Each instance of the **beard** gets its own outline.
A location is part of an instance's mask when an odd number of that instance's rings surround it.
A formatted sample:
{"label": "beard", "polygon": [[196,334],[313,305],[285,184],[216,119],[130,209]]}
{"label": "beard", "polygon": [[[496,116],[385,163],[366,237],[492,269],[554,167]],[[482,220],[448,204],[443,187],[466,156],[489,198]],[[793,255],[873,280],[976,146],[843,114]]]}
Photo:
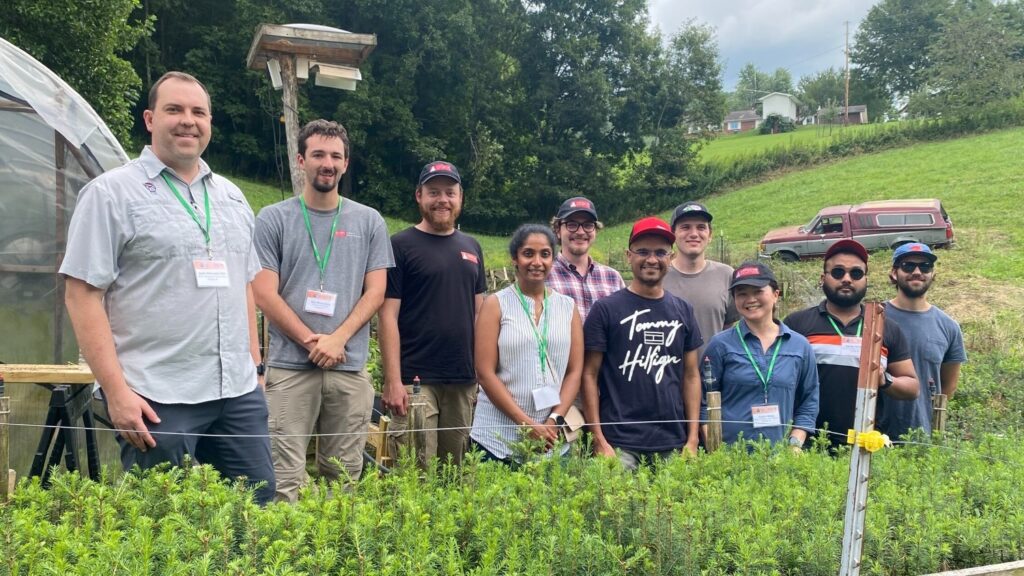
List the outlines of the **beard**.
{"label": "beard", "polygon": [[899,291],[906,297],[914,299],[923,297],[930,288],[932,281],[931,279],[925,279],[919,288],[912,287],[909,283],[909,279],[904,279],[902,280],[897,280],[896,284]]}
{"label": "beard", "polygon": [[853,288],[853,292],[848,294],[842,294],[836,289],[832,289],[827,284],[823,284],[822,286],[826,299],[834,305],[841,308],[848,308],[858,305],[866,295],[867,287],[860,289]]}
{"label": "beard", "polygon": [[422,218],[434,229],[438,231],[449,231],[454,229],[455,223],[461,212],[460,207],[456,206],[451,206],[449,216],[445,217],[439,215],[428,207],[421,204],[419,210]]}
{"label": "beard", "polygon": [[634,274],[634,278],[643,285],[647,287],[655,287],[660,285],[667,271],[667,267],[661,265],[656,271],[651,268],[641,268]]}
{"label": "beard", "polygon": [[339,182],[338,177],[339,175],[335,172],[325,184],[321,179],[321,176],[326,176],[328,175],[318,173],[312,177],[312,187],[319,192],[324,193],[332,192],[336,190]]}

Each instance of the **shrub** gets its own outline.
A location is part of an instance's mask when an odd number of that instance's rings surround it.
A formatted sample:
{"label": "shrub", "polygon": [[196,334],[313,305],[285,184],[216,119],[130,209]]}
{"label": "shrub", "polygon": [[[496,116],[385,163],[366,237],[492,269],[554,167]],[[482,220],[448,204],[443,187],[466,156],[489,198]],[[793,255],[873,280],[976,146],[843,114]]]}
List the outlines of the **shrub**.
{"label": "shrub", "polygon": [[[656,468],[628,474],[613,461],[574,458],[530,463],[515,471],[470,457],[464,465],[421,473],[409,465],[386,477],[369,474],[353,489],[320,485],[305,491],[297,505],[277,504],[258,509],[241,485],[221,482],[209,467],[155,470],[94,483],[75,474],[57,473],[51,490],[42,489],[37,479],[21,483],[11,502],[0,505],[0,537],[6,546],[0,574],[491,574],[836,574],[839,564],[848,456],[833,458],[815,450],[797,456],[784,449],[759,444],[751,450],[736,446],[694,459],[673,459]],[[987,437],[976,443],[886,450],[874,455],[867,521],[863,574],[917,574],[1019,558],[1024,554],[1024,493],[1019,488],[1019,471],[1024,465],[1024,449],[1013,440]]]}

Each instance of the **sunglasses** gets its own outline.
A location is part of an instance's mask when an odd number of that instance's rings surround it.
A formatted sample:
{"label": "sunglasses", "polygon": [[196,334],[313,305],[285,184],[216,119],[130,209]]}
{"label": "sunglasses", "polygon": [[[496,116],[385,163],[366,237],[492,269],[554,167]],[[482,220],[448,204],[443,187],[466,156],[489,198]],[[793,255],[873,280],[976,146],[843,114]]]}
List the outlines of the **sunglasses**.
{"label": "sunglasses", "polygon": [[570,232],[577,232],[581,228],[587,232],[593,232],[596,228],[596,222],[592,221],[580,222],[570,220],[562,223],[565,228]]}
{"label": "sunglasses", "polygon": [[915,268],[920,269],[921,273],[927,274],[933,271],[934,267],[934,263],[930,262],[923,262],[903,261],[898,264],[899,269],[903,272],[909,274],[913,272]]}
{"label": "sunglasses", "polygon": [[635,250],[627,249],[630,253],[641,258],[646,259],[653,255],[658,259],[663,259],[673,254],[671,251],[663,249],[652,250],[644,248],[640,248]]}
{"label": "sunglasses", "polygon": [[857,281],[863,279],[866,273],[864,269],[858,268],[845,269],[836,266],[827,273],[835,280],[840,280],[848,274],[852,280]]}

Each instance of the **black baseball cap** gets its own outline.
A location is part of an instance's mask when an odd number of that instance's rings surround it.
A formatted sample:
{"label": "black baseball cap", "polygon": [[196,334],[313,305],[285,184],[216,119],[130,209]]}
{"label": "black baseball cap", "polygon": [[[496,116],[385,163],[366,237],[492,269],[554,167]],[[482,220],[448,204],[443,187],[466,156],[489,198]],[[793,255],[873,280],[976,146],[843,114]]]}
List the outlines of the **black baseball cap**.
{"label": "black baseball cap", "polygon": [[674,211],[671,224],[674,231],[678,220],[684,217],[691,216],[698,216],[706,219],[710,223],[713,218],[711,214],[703,204],[692,201],[688,201],[676,207]]}
{"label": "black baseball cap", "polygon": [[457,169],[453,164],[445,161],[435,161],[425,165],[420,174],[417,186],[421,186],[432,178],[439,176],[445,176],[451,178],[461,185],[461,178]]}
{"label": "black baseball cap", "polygon": [[753,261],[747,261],[734,270],[729,288],[731,290],[740,285],[747,285],[760,288],[770,284],[771,280],[777,282],[775,275],[769,267],[759,262]]}
{"label": "black baseball cap", "polygon": [[556,215],[556,219],[563,220],[574,213],[583,212],[591,216],[595,221],[599,219],[596,210],[596,208],[591,200],[581,196],[568,199],[562,203]]}

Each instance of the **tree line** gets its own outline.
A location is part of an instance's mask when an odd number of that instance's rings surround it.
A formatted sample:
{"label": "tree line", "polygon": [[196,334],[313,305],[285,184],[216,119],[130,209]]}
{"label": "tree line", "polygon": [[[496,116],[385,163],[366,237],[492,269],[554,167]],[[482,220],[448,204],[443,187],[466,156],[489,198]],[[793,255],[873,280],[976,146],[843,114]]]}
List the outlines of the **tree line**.
{"label": "tree line", "polygon": [[[342,121],[354,142],[347,185],[353,196],[390,215],[415,218],[409,199],[418,169],[428,161],[445,158],[462,168],[468,195],[462,222],[474,230],[502,232],[525,220],[545,220],[565,197],[582,193],[596,200],[606,221],[623,220],[646,211],[670,207],[692,194],[697,150],[731,107],[746,105],[755,89],[794,92],[792,77],[784,68],[768,74],[745,66],[734,94],[723,92],[721,62],[713,29],[691,20],[667,38],[650,25],[646,0],[171,0],[107,0],[103,2],[12,0],[0,15],[0,34],[51,67],[91,102],[128,150],[138,150],[147,138],[140,119],[148,87],[166,70],[185,70],[203,80],[212,95],[215,130],[207,159],[220,170],[258,179],[287,182],[280,97],[262,71],[245,70],[245,57],[259,23],[315,23],[378,36],[378,45],[361,69],[364,79],[354,93],[303,85],[300,90],[299,121],[322,117]],[[909,101],[918,115],[931,115],[1020,92],[1024,13],[1020,1],[884,0],[873,8],[856,34],[851,103],[867,103],[874,117],[896,102]],[[799,79],[797,95],[809,109],[837,99],[843,74],[831,69]]]}

